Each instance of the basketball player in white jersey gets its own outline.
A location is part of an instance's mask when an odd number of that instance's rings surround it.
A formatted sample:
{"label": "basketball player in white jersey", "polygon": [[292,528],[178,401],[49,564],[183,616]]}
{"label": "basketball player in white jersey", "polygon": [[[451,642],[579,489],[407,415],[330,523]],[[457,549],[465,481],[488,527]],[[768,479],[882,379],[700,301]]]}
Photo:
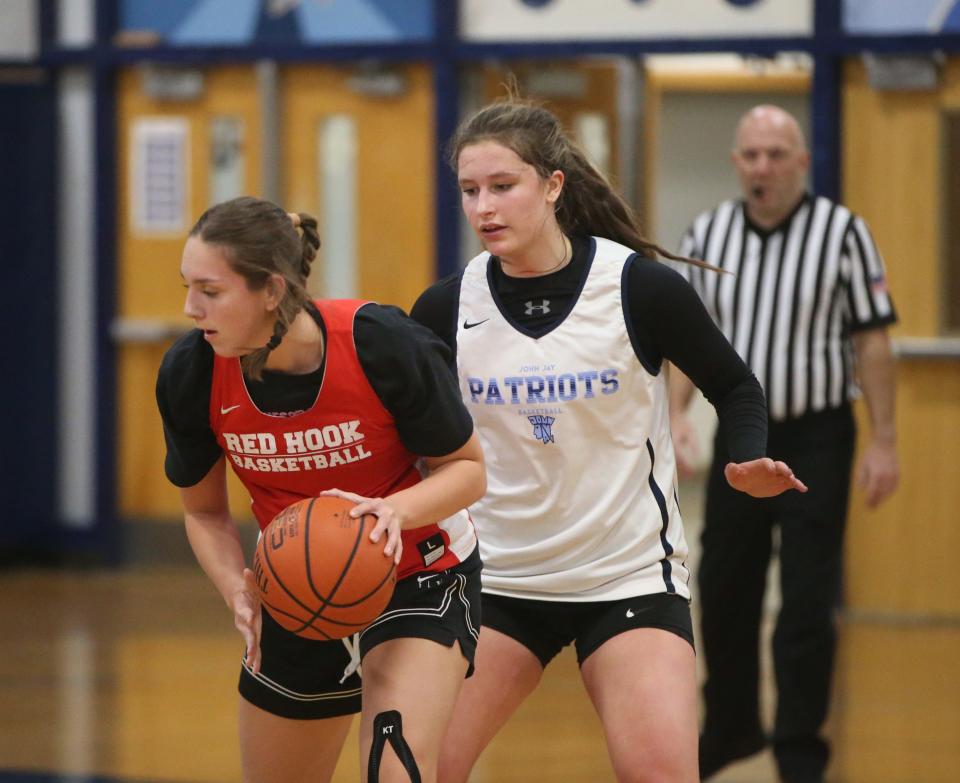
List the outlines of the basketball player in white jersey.
{"label": "basketball player in white jersey", "polygon": [[631,210],[568,139],[550,112],[513,99],[486,107],[463,124],[450,145],[465,214],[486,249],[461,272],[430,287],[415,304],[413,316],[436,331],[455,352],[460,388],[483,445],[488,471],[488,494],[471,508],[484,560],[482,623],[474,676],[461,691],[441,754],[439,781],[465,781],[482,750],[538,683],[546,665],[566,644],[575,643],[583,681],[602,721],[612,763],[619,780],[697,782],[697,694],[684,535],[676,495],[676,468],[670,433],[664,359],[675,362],[713,400],[730,441],[729,484],[756,497],[806,489],[786,465],[765,457],[766,405],[759,384],[714,325],[693,290],[677,273],[654,260],[660,249],[643,238]]}

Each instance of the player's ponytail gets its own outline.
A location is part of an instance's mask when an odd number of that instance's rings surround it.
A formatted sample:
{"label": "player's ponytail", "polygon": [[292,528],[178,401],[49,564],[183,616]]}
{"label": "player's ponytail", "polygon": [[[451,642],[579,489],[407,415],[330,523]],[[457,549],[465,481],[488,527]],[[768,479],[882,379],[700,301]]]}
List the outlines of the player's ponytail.
{"label": "player's ponytail", "polygon": [[716,267],[703,261],[674,254],[645,237],[640,228],[640,220],[634,209],[619,195],[606,178],[588,159],[580,147],[564,137],[559,156],[560,170],[564,171],[567,184],[561,192],[556,211],[558,223],[565,234],[575,236],[594,235],[610,239],[637,251],[650,258],[663,257],[719,271]]}
{"label": "player's ponytail", "polygon": [[545,108],[520,97],[516,80],[512,78],[507,85],[508,96],[484,107],[460,125],[449,144],[446,158],[456,172],[460,153],[466,146],[490,140],[509,149],[535,169],[540,177],[546,179],[557,169],[565,174],[564,185],[556,206],[557,223],[566,236],[598,236],[613,240],[651,258],[661,256],[716,270],[713,266],[702,261],[675,255],[644,237],[637,214],[614,189],[603,174],[589,161],[583,151],[565,133],[558,118]]}
{"label": "player's ponytail", "polygon": [[273,203],[250,197],[240,197],[211,207],[199,219],[189,234],[223,249],[227,261],[233,270],[244,277],[252,290],[258,290],[272,284],[272,275],[281,275],[284,280],[284,290],[277,307],[273,335],[264,347],[251,347],[251,351],[241,357],[242,372],[252,380],[260,380],[270,352],[280,345],[295,317],[306,304],[309,298],[306,287],[311,265],[321,244],[315,218],[307,213],[289,214]]}
{"label": "player's ponytail", "polygon": [[295,213],[298,220],[294,224],[301,230],[301,245],[302,249],[301,262],[301,272],[305,280],[309,276],[312,264],[321,245],[321,240],[319,235],[317,219],[308,213]]}

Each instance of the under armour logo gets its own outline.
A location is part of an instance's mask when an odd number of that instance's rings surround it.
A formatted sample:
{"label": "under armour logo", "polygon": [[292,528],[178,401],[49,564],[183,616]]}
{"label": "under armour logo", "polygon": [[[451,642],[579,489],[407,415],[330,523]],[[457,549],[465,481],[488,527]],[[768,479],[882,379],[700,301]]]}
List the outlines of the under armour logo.
{"label": "under armour logo", "polygon": [[534,314],[534,312],[538,312],[542,315],[550,314],[551,310],[549,306],[550,300],[543,299],[539,305],[534,305],[533,301],[527,301],[525,304],[525,315],[529,316]]}

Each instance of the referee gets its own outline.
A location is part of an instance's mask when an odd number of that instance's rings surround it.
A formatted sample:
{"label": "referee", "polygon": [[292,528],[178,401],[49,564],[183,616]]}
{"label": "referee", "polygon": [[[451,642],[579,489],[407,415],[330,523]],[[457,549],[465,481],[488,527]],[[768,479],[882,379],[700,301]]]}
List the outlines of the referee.
{"label": "referee", "polygon": [[[684,238],[680,253],[703,259],[732,274],[719,274],[688,265],[677,265],[702,298],[711,315],[765,388],[769,412],[769,452],[786,461],[809,486],[808,494],[788,493],[772,499],[754,499],[731,490],[722,476],[728,448],[719,433],[708,481],[699,581],[702,616],[701,639],[707,670],[704,692],[706,715],[700,742],[700,771],[704,780],[730,762],[757,753],[768,743],[759,720],[759,629],[774,526],[779,528],[782,602],[772,643],[778,698],[772,744],[782,783],[822,783],[830,749],[820,732],[827,713],[835,645],[833,611],[839,600],[843,539],[855,438],[850,400],[862,389],[869,413],[871,436],[856,473],[871,507],[893,492],[899,479],[894,427],[894,366],[887,329],[896,320],[881,259],[865,222],[841,205],[805,192],[810,156],[796,119],[780,108],[766,105],[753,108],[739,122],[732,159],[741,183],[744,199],[727,201],[695,219]],[[671,388],[672,429],[681,473],[690,472],[693,434],[685,413],[694,387],[674,367]]]}

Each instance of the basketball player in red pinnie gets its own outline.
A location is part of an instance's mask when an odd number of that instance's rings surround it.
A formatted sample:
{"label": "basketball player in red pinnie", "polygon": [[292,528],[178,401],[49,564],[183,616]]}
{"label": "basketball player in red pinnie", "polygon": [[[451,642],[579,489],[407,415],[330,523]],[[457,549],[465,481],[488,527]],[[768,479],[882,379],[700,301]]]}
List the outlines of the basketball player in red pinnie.
{"label": "basketball player in red pinnie", "polygon": [[[198,326],[169,348],[158,374],[157,395],[167,445],[166,474],[181,492],[188,538],[197,559],[230,608],[247,648],[240,673],[239,728],[244,782],[330,781],[352,720],[361,707],[360,757],[363,780],[376,765],[381,781],[408,781],[415,766],[422,781],[435,781],[440,744],[465,675],[470,675],[479,627],[480,561],[472,523],[464,509],[485,492],[485,473],[478,438],[449,371],[447,346],[395,308],[359,301],[311,301],[304,287],[320,242],[314,217],[289,214],[271,202],[242,197],[213,207],[201,216],[186,241],[180,270],[186,290],[185,312]],[[397,585],[386,611],[353,639],[314,642],[281,628],[259,605],[256,582],[245,564],[236,526],[227,505],[226,470],[228,463],[246,487],[261,529],[292,502],[326,493],[354,501],[353,515],[374,514],[378,519],[370,534],[398,564]],[[375,717],[399,714],[395,752],[373,758]]]}

